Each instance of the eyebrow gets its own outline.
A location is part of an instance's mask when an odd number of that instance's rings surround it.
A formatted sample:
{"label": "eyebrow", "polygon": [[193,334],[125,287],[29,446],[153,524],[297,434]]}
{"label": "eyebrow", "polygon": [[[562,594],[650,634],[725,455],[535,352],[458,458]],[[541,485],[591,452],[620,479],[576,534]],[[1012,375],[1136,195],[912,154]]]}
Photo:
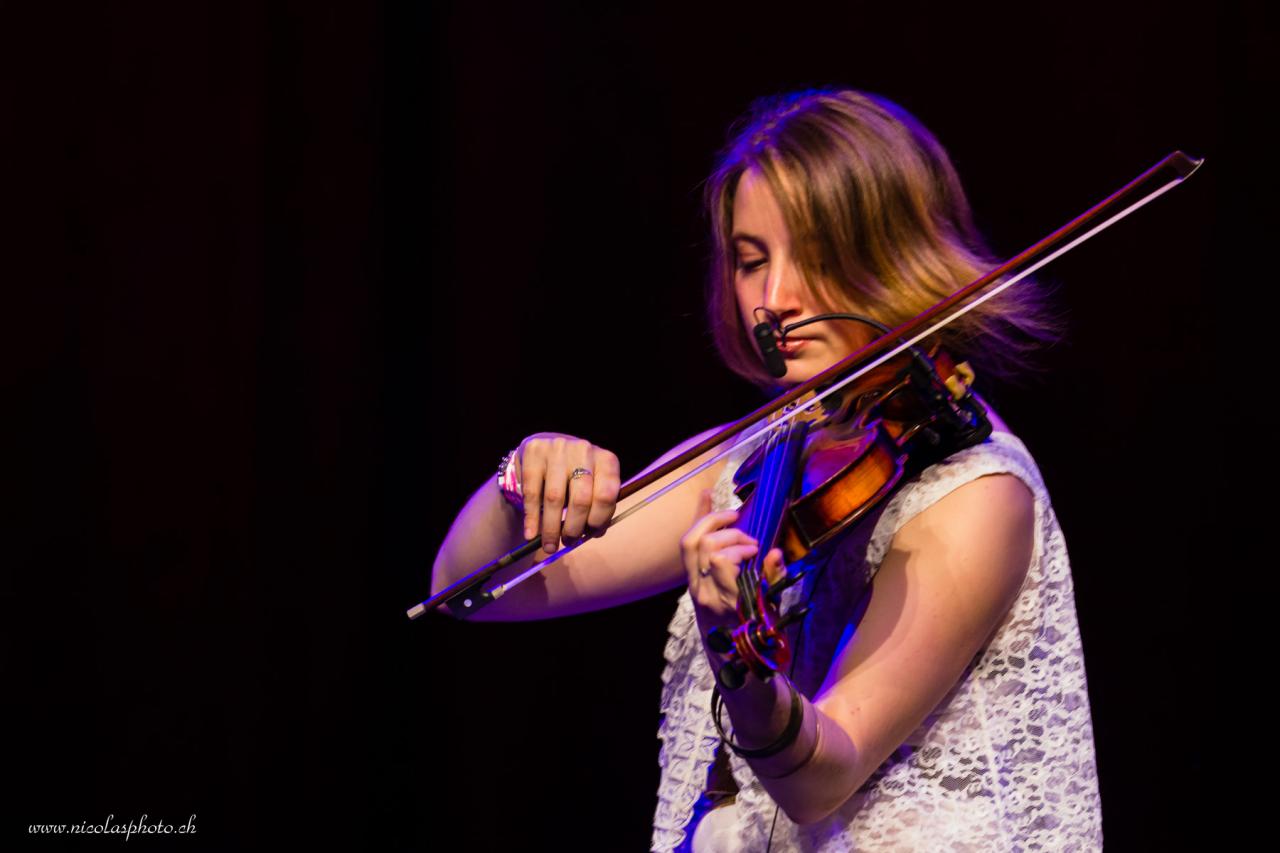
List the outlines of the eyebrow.
{"label": "eyebrow", "polygon": [[768,254],[768,249],[763,239],[754,235],[741,232],[736,232],[730,236],[733,243],[741,241],[749,243],[763,253]]}

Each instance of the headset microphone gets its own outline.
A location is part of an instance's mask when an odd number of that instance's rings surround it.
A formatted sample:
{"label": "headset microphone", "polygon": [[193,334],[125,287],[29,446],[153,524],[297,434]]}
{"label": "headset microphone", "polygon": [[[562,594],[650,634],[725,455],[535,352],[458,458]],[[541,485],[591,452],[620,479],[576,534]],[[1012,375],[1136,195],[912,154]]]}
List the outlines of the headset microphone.
{"label": "headset microphone", "polygon": [[764,311],[769,319],[756,325],[753,329],[753,333],[766,368],[773,377],[778,378],[785,376],[787,370],[784,357],[777,349],[777,342],[778,338],[776,330],[779,324],[776,315],[766,309],[757,308],[756,312]]}

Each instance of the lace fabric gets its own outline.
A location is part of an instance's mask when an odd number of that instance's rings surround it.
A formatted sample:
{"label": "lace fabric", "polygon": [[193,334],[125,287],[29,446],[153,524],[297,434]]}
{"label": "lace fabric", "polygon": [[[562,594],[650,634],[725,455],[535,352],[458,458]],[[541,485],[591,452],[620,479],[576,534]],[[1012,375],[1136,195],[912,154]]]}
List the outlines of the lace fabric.
{"label": "lace fabric", "polygon": [[[875,517],[858,527],[863,540],[847,543],[827,565],[787,592],[784,609],[802,598],[817,603],[795,648],[794,684],[810,698],[821,685],[851,618],[900,527],[957,487],[985,475],[1008,472],[1023,481],[1035,495],[1035,534],[1031,566],[1015,603],[951,692],[861,790],[826,820],[798,826],[774,804],[745,761],[731,754],[729,761],[740,791],[730,813],[716,815],[717,833],[736,820],[736,848],[749,851],[948,850],[1041,850],[1080,851],[1101,849],[1101,815],[1086,681],[1067,550],[1039,471],[1021,440],[1001,432],[928,468],[900,488]],[[702,793],[720,741],[709,712],[713,677],[698,634],[691,598],[686,594],[678,602],[664,654],[659,763],[662,769],[651,851],[671,851],[684,843],[694,805]],[[712,494],[715,509],[736,508],[731,477],[752,448],[744,445],[733,452]]]}

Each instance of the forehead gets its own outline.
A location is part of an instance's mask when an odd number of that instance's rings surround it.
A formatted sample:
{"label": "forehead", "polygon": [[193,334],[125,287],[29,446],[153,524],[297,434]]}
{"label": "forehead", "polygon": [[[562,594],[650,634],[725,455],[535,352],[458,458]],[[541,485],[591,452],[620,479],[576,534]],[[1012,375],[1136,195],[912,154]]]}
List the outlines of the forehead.
{"label": "forehead", "polygon": [[782,210],[764,174],[759,169],[753,168],[742,173],[734,198],[733,215],[733,239],[754,238],[772,245],[786,245],[789,241],[789,234]]}

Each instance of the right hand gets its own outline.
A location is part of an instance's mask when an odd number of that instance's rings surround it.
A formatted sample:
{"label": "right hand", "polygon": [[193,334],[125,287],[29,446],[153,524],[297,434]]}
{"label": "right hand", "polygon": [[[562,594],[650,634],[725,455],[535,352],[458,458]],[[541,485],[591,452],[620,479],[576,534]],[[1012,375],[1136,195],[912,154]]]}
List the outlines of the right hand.
{"label": "right hand", "polygon": [[[619,464],[616,455],[583,439],[556,433],[537,433],[522,441],[516,453],[516,474],[521,484],[524,506],[523,534],[527,541],[540,536],[546,553],[555,553],[562,538],[567,544],[575,544],[583,538],[602,535],[613,515],[620,486]],[[570,474],[579,467],[591,472],[570,480]]]}

